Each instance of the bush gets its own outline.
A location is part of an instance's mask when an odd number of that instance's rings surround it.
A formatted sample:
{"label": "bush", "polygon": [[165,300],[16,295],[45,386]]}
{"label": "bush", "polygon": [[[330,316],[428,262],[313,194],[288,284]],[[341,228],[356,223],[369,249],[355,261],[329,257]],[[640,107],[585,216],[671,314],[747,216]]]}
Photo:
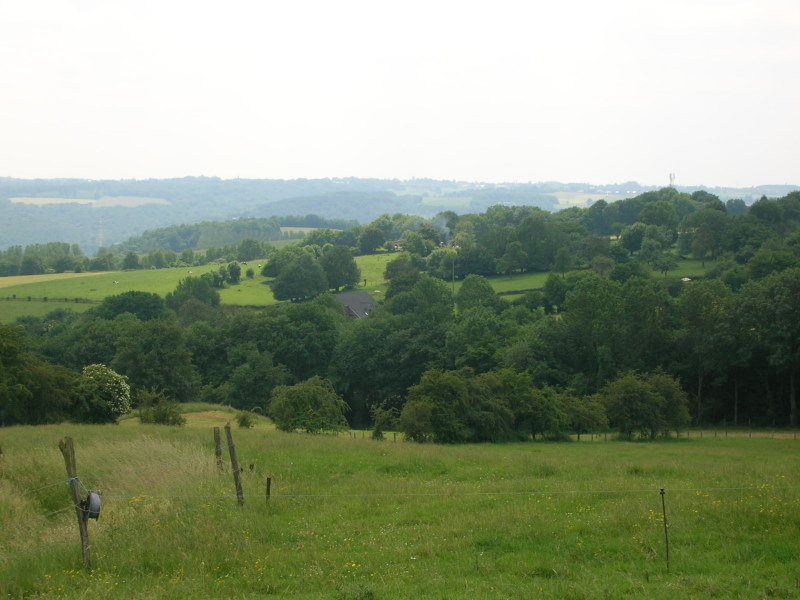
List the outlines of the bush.
{"label": "bush", "polygon": [[303,430],[312,434],[326,431],[340,431],[346,429],[347,423],[344,414],[349,407],[334,390],[330,382],[318,376],[292,386],[281,385],[274,389],[269,406],[269,413],[278,428],[283,431]]}
{"label": "bush", "polygon": [[237,423],[240,428],[250,428],[254,427],[257,421],[257,417],[253,412],[249,411],[241,411],[236,414],[235,419]]}
{"label": "bush", "polygon": [[79,417],[83,422],[98,423],[115,423],[118,417],[129,412],[131,408],[130,399],[130,387],[127,382],[127,378],[119,374],[102,364],[93,364],[84,367],[82,374],[78,381],[77,389]]}
{"label": "bush", "polygon": [[374,425],[371,437],[375,440],[384,440],[384,430],[397,427],[400,411],[395,407],[387,406],[385,400],[382,404],[373,406],[370,412],[372,416]]}
{"label": "bush", "polygon": [[186,419],[180,411],[180,405],[169,397],[161,390],[144,389],[139,391],[137,395],[139,419],[142,424],[158,424],[172,426],[182,426],[186,424]]}

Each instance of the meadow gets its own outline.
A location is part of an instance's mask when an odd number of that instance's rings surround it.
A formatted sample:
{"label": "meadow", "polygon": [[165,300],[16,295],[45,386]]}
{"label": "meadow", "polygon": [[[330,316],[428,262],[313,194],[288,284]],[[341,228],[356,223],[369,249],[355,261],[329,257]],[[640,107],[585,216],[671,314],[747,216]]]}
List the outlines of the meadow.
{"label": "meadow", "polygon": [[[270,595],[291,599],[496,598],[600,599],[605,598],[794,598],[800,596],[800,571],[796,562],[800,529],[800,441],[792,438],[699,435],[653,443],[607,441],[541,442],[495,445],[434,446],[403,442],[392,434],[379,443],[361,432],[314,436],[278,432],[264,419],[252,430],[233,428],[245,491],[244,507],[237,505],[230,468],[216,469],[212,430],[233,416],[225,407],[194,407],[183,429],[140,424],[128,418],[119,426],[59,425],[0,429],[0,524],[4,535],[0,554],[0,598],[260,598]],[[100,519],[89,522],[93,568],[85,571],[58,440],[73,436],[81,485],[103,493]],[[661,488],[667,513],[670,559],[667,566]],[[267,476],[273,481],[269,500],[264,493]]]}
{"label": "meadow", "polygon": [[[163,296],[174,290],[180,280],[190,275],[197,276],[219,267],[213,264],[190,268],[184,267],[163,269],[122,271],[91,273],[70,273],[9,277],[0,277],[0,322],[9,323],[24,315],[43,316],[55,309],[64,308],[81,312],[90,308],[92,304],[75,304],[74,297],[99,302],[108,296],[129,291],[142,291],[156,293]],[[276,303],[268,284],[271,279],[260,276],[260,266],[264,261],[251,261],[250,265],[244,266],[240,284],[220,290],[221,303],[242,306],[266,306]],[[397,255],[391,253],[380,253],[355,257],[361,272],[361,280],[356,287],[381,298],[389,285],[383,275],[387,263]],[[549,273],[526,273],[489,278],[496,292],[504,294],[507,300],[515,299],[514,292],[543,288]],[[700,277],[713,263],[707,261],[705,266],[695,260],[681,260],[669,277]],[[252,280],[243,276],[248,267],[254,269],[255,276]],[[451,286],[455,293],[460,289],[461,281],[457,280]],[[48,298],[48,302],[26,301],[29,296],[35,299]]]}
{"label": "meadow", "polygon": [[[162,269],[121,271],[93,273],[70,273],[9,277],[0,277],[0,322],[10,323],[22,315],[42,316],[61,307],[82,313],[94,304],[75,303],[73,299],[78,298],[99,302],[108,296],[129,291],[141,291],[155,293],[163,296],[174,290],[180,280],[188,276],[196,276],[217,269],[218,265],[213,264],[190,268],[186,267]],[[262,261],[256,260],[242,267],[242,278],[239,284],[220,289],[221,303],[242,306],[266,306],[277,303],[268,284],[273,279],[260,276]],[[366,292],[384,294],[388,284],[382,275],[386,264],[394,255],[385,252],[373,255],[355,257],[362,274],[362,280],[357,287],[363,290],[363,280],[367,280]],[[244,276],[247,268],[253,268],[255,275],[251,280]],[[40,301],[46,297],[48,302]],[[28,302],[29,295],[33,300]]]}

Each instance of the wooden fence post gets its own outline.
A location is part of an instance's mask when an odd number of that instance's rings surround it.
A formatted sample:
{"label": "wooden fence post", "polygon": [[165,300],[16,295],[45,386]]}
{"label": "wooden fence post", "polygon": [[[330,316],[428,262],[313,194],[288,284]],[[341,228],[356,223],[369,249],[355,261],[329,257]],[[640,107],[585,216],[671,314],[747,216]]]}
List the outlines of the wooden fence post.
{"label": "wooden fence post", "polygon": [[215,454],[216,462],[217,466],[220,471],[224,470],[224,466],[223,461],[220,428],[215,426],[213,429],[214,433],[215,449]]}
{"label": "wooden fence post", "polygon": [[666,510],[665,505],[665,489],[661,487],[660,492],[662,503],[663,519],[664,537],[665,535],[666,562],[667,572],[670,568],[669,541],[668,532],[668,526]]}
{"label": "wooden fence post", "polygon": [[266,480],[266,499],[267,503],[269,502],[271,494],[271,477],[267,477]]}
{"label": "wooden fence post", "polygon": [[237,501],[240,506],[244,505],[243,491],[241,483],[241,472],[238,461],[229,421],[225,426],[226,435],[227,439],[229,452],[236,490],[237,497]]}
{"label": "wooden fence post", "polygon": [[78,480],[73,441],[71,437],[66,437],[59,443],[59,447],[64,457],[68,477],[73,501],[75,507],[81,541],[84,566],[86,570],[91,570],[92,566],[91,561],[90,545],[87,522],[87,514],[81,504],[80,491],[80,484]]}

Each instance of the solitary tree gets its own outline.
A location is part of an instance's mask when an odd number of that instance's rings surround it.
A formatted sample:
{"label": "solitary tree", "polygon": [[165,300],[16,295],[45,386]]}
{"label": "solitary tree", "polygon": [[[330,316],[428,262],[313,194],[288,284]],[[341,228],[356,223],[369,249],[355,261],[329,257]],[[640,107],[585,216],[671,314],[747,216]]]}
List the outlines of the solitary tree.
{"label": "solitary tree", "polygon": [[319,262],[326,275],[327,281],[329,286],[334,288],[338,291],[343,286],[353,286],[361,279],[361,273],[348,247],[339,245],[335,246],[329,245],[324,247],[322,256],[320,257]]}
{"label": "solitary tree", "polygon": [[368,254],[374,252],[379,247],[383,245],[386,240],[384,232],[376,226],[371,225],[366,227],[359,238],[359,251],[363,254]]}

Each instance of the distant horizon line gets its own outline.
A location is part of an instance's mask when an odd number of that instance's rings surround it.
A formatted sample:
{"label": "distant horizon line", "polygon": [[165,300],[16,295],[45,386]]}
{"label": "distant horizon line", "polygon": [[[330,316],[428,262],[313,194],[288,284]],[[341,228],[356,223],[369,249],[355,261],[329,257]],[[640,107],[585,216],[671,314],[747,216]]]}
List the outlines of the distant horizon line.
{"label": "distant horizon line", "polygon": [[497,185],[546,185],[550,184],[571,185],[583,185],[601,187],[635,185],[640,187],[661,189],[671,187],[682,188],[729,189],[755,189],[767,187],[792,187],[800,189],[800,184],[790,183],[764,183],[752,185],[732,185],[684,184],[676,183],[663,185],[659,184],[642,183],[636,180],[631,180],[603,183],[598,183],[587,181],[569,181],[556,179],[538,180],[508,180],[498,181],[427,177],[405,177],[337,176],[298,177],[226,177],[215,175],[191,175],[148,177],[103,177],[99,178],[74,176],[22,177],[10,175],[1,175],[0,179],[28,181],[78,180],[96,182],[125,182],[158,181],[188,179],[211,179],[223,181],[268,181],[365,180],[409,182],[420,181],[430,181],[466,184]]}

